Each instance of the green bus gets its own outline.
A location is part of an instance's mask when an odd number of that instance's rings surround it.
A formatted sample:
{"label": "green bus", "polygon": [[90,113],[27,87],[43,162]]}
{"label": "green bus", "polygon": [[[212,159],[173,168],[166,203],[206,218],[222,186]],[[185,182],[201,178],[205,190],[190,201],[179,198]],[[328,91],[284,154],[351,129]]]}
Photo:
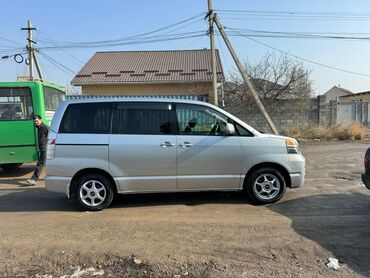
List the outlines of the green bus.
{"label": "green bus", "polygon": [[32,82],[26,81],[24,82],[0,82],[0,167],[4,170],[9,170],[17,168],[23,163],[37,160],[37,133],[33,120],[33,115],[40,115],[46,124],[49,125],[51,120],[60,101],[64,99],[65,93],[65,89],[54,84],[46,82],[36,81]]}

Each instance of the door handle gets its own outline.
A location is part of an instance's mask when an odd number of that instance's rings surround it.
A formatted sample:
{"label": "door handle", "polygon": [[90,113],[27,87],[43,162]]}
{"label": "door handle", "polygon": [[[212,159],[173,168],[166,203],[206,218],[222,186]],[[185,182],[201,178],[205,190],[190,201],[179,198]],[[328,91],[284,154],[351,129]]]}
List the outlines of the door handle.
{"label": "door handle", "polygon": [[166,148],[171,147],[176,145],[168,141],[164,141],[166,142],[162,142],[160,145],[161,147]]}
{"label": "door handle", "polygon": [[183,142],[185,143],[181,143],[180,146],[183,148],[187,148],[193,146],[193,144],[189,142]]}

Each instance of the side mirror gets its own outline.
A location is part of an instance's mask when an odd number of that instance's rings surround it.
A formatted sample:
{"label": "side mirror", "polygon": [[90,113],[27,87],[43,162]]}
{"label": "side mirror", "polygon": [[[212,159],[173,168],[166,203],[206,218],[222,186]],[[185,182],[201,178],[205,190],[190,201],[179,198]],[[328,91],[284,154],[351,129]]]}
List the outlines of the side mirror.
{"label": "side mirror", "polygon": [[226,124],[226,129],[225,131],[226,135],[234,135],[235,133],[235,128],[233,124],[229,123]]}

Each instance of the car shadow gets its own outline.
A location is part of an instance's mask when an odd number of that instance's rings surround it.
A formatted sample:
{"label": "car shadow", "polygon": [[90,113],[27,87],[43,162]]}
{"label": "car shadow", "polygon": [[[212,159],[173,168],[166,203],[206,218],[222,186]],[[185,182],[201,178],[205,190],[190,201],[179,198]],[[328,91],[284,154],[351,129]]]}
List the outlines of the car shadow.
{"label": "car shadow", "polygon": [[[110,207],[106,209],[115,208],[136,207],[155,206],[178,205],[194,206],[204,204],[245,204],[249,203],[248,199],[241,193],[234,192],[230,193],[222,192],[203,192],[201,193],[173,193],[121,195],[117,195]],[[74,200],[70,200],[62,194],[47,191],[45,188],[33,187],[19,187],[17,188],[8,188],[0,189],[0,212],[24,212],[47,211],[74,211],[79,212],[84,211]]]}
{"label": "car shadow", "polygon": [[35,170],[35,165],[22,165],[21,167],[11,170],[4,170],[0,168],[0,178],[10,178],[21,177],[29,174]]}
{"label": "car shadow", "polygon": [[31,187],[19,187],[17,188],[12,188],[0,189],[0,212],[25,212],[48,211],[79,211],[79,207],[76,203],[71,200],[68,200],[64,195],[47,191],[45,188]]}
{"label": "car shadow", "polygon": [[355,193],[350,194],[334,194],[310,196],[270,205],[267,206],[270,210],[290,218],[292,222],[292,226],[297,233],[317,243],[330,252],[338,259],[349,266],[352,270],[366,277],[370,277],[369,259],[370,257],[370,195]]}
{"label": "car shadow", "polygon": [[195,206],[205,204],[245,204],[250,203],[249,199],[241,192],[215,192],[193,192],[171,193],[164,193],[142,194],[127,194],[117,195],[111,206],[116,208],[123,207],[139,207],[154,206],[177,205]]}

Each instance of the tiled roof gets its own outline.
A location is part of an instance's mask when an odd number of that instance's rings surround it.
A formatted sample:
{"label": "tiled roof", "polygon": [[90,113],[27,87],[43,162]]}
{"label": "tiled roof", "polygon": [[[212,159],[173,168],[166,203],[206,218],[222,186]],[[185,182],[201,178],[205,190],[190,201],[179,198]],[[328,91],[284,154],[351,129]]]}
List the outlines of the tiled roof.
{"label": "tiled roof", "polygon": [[[211,51],[208,49],[200,50],[187,50],[165,51],[128,51],[98,52],[92,57],[71,81],[71,85],[105,84],[114,83],[112,84],[127,83],[168,83],[205,82],[212,82],[211,59]],[[224,76],[218,52],[216,49],[216,69],[218,82],[224,82]]]}

